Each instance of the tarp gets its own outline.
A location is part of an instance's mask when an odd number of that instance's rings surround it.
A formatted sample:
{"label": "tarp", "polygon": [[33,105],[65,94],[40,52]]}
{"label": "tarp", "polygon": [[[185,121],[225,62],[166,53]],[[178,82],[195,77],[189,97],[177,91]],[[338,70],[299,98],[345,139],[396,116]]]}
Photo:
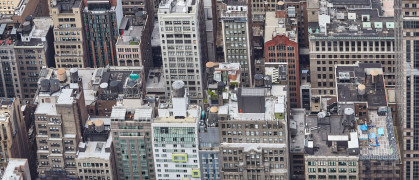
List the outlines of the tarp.
{"label": "tarp", "polygon": [[375,133],[374,132],[370,133],[369,139],[370,138],[375,139],[376,137]]}
{"label": "tarp", "polygon": [[368,129],[367,125],[361,125],[360,128],[362,130],[368,130]]}
{"label": "tarp", "polygon": [[378,128],[378,136],[380,136],[384,135],[384,129],[382,128]]}

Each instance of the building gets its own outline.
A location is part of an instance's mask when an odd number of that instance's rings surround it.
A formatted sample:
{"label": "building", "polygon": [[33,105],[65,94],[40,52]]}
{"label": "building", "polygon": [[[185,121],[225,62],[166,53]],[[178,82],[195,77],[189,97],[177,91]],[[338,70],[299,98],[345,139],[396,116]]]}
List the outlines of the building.
{"label": "building", "polygon": [[401,151],[403,159],[403,179],[408,180],[419,178],[419,174],[417,174],[415,169],[419,169],[419,162],[417,159],[417,155],[419,151],[419,138],[418,127],[419,121],[417,117],[417,114],[419,107],[416,103],[417,99],[414,94],[418,92],[416,80],[419,78],[418,67],[417,62],[419,59],[415,54],[419,51],[416,47],[419,45],[419,38],[416,36],[419,32],[417,28],[419,27],[419,17],[417,13],[417,1],[409,0],[396,0],[394,4],[396,21],[396,49],[397,53],[396,60],[396,85],[398,112],[398,120],[399,131],[398,133]]}
{"label": "building", "polygon": [[203,1],[204,5],[205,22],[207,41],[208,61],[215,61],[217,60],[216,53],[216,42],[218,35],[217,28],[218,30],[218,19],[217,12],[216,1]]}
{"label": "building", "polygon": [[290,143],[289,147],[290,151],[290,178],[297,180],[305,180],[305,167],[304,156],[305,150],[304,151],[305,128],[306,119],[305,114],[305,109],[295,108],[290,110],[290,114],[289,133],[290,139]]}
{"label": "building", "polygon": [[112,135],[110,131],[111,122],[109,117],[89,117],[89,120],[86,122],[83,137],[85,140],[84,142],[80,142],[78,146],[79,146],[76,159],[75,159],[77,166],[78,179],[102,179],[113,180],[117,179],[116,172],[115,162],[113,150]]}
{"label": "building", "polygon": [[[386,6],[378,2],[356,1],[319,1],[318,16],[317,22],[311,22],[311,16],[316,16],[309,13],[309,40],[310,62],[311,91],[313,97],[312,102],[317,98],[333,96],[336,95],[334,76],[334,65],[339,64],[353,64],[358,61],[362,63],[381,63],[386,81],[386,87],[395,87],[395,65],[394,26],[394,19],[392,14],[385,10]],[[371,8],[367,11],[365,8]],[[352,3],[356,2],[356,6]]]}
{"label": "building", "polygon": [[[287,10],[287,13],[288,17],[294,18],[297,20],[298,38],[298,42],[300,49],[300,55],[304,55],[302,58],[307,58],[308,60],[308,57],[303,57],[308,54],[308,26],[307,1],[303,0],[288,0],[283,2]],[[280,10],[283,7],[279,6]]]}
{"label": "building", "polygon": [[21,29],[17,30],[20,35],[20,39],[16,42],[14,47],[17,67],[19,70],[20,75],[19,76],[21,84],[22,92],[22,100],[25,100],[27,102],[31,102],[35,96],[38,88],[38,84],[37,83],[40,76],[39,73],[44,66],[51,67],[55,67],[53,59],[54,55],[53,40],[52,26],[53,24],[51,18],[34,18],[28,17],[22,25]]}
{"label": "building", "polygon": [[252,20],[256,23],[257,22],[267,22],[268,20],[264,18],[266,17],[265,14],[269,12],[274,12],[277,10],[277,6],[279,6],[279,2],[281,2],[283,6],[283,1],[279,0],[263,1],[265,0],[249,0],[250,3],[251,1]]}
{"label": "building", "polygon": [[226,7],[221,12],[222,31],[223,41],[224,58],[226,63],[240,63],[242,75],[241,76],[241,82],[244,86],[248,87],[252,87],[253,83],[253,78],[255,70],[254,64],[253,51],[253,44],[252,36],[253,38],[252,27],[252,20],[251,16],[250,3],[243,0],[238,1],[230,0],[226,2]]}
{"label": "building", "polygon": [[1,74],[0,97],[5,97],[12,98],[16,97],[18,98],[22,98],[21,80],[18,66],[16,62],[16,57],[14,49],[16,42],[18,38],[18,34],[16,33],[18,26],[14,23],[3,23],[0,27],[4,31],[0,36],[1,37],[0,52],[0,57],[1,55],[0,62],[1,60],[0,68]]}
{"label": "building", "polygon": [[203,8],[203,0],[188,0],[184,1],[180,0],[167,0],[161,2],[158,14],[160,32],[161,48],[164,74],[166,79],[166,97],[170,96],[172,88],[172,83],[177,80],[183,80],[190,95],[191,103],[195,103],[202,104],[204,84],[204,66],[207,61],[207,52],[204,15]]}
{"label": "building", "polygon": [[166,99],[165,95],[166,89],[166,81],[162,72],[162,69],[154,68],[149,71],[149,73],[146,83],[146,99],[155,99],[157,98],[162,99]]}
{"label": "building", "polygon": [[87,52],[85,44],[86,40],[84,36],[83,25],[82,13],[83,7],[83,2],[78,0],[73,0],[69,1],[60,1],[55,5],[52,8],[53,29],[54,35],[55,63],[57,68],[70,68],[74,67],[79,68],[90,67],[87,57]]}
{"label": "building", "polygon": [[112,113],[110,117],[111,121],[111,132],[114,137],[113,144],[114,142],[114,149],[117,168],[117,178],[126,180],[133,179],[156,179],[156,169],[160,169],[159,167],[155,167],[156,162],[152,160],[154,157],[153,153],[157,153],[153,150],[152,143],[152,130],[151,126],[154,115],[153,107],[145,105],[141,105],[141,99],[124,99],[112,108]]}
{"label": "building", "polygon": [[159,21],[155,21],[153,29],[151,36],[151,38],[152,54],[154,67],[162,67],[162,53],[160,35]]}
{"label": "building", "polygon": [[220,174],[222,179],[289,179],[289,165],[287,143],[288,145],[287,125],[286,121],[287,117],[286,108],[286,92],[283,85],[272,86],[272,90],[261,88],[240,88],[236,90],[231,89],[226,85],[228,99],[222,104],[218,105],[217,111],[214,110],[209,113],[209,122],[218,122],[220,134],[220,166],[221,170]]}
{"label": "building", "polygon": [[144,13],[148,14],[154,18],[153,8],[154,6],[154,1],[142,0],[123,0],[122,2],[122,6],[123,14],[126,16],[132,16],[139,15],[136,13]]}
{"label": "building", "polygon": [[200,125],[199,139],[199,155],[201,171],[201,179],[206,180],[215,180],[220,179],[220,153],[219,148],[220,142],[219,135],[219,131],[218,127],[204,126]]}
{"label": "building", "polygon": [[11,158],[9,161],[9,163],[2,173],[2,179],[6,179],[23,180],[31,180],[30,170],[28,161],[27,159]]}
{"label": "building", "polygon": [[[311,84],[309,75],[309,67],[305,67],[307,68],[301,70],[300,79],[300,84],[301,104],[302,108],[309,110],[312,108],[311,103]],[[317,97],[317,100],[321,99]],[[316,101],[315,104],[317,103]]]}
{"label": "building", "polygon": [[298,36],[296,28],[296,19],[286,15],[284,11],[279,11],[277,12],[266,12],[265,35],[264,51],[265,57],[265,72],[267,68],[271,69],[272,82],[279,82],[279,67],[286,66],[287,74],[286,72],[288,82],[287,83],[289,95],[289,104],[291,108],[301,108],[300,83],[299,53]]}
{"label": "building", "polygon": [[[386,87],[381,65],[376,63],[369,64],[341,65],[337,66],[335,70],[336,74],[337,89],[337,111],[340,112],[339,107],[344,108],[343,114],[347,119],[349,116],[353,122],[352,115],[348,116],[350,113],[355,114],[355,119],[356,124],[355,128],[358,134],[359,148],[359,179],[363,180],[381,178],[401,179],[401,161],[399,147],[395,134],[395,129],[393,123],[392,111],[389,105],[389,99],[391,95]],[[341,74],[347,74],[348,72],[350,75],[341,76]],[[343,121],[343,125],[348,122]]]}
{"label": "building", "polygon": [[80,143],[79,146],[79,150],[78,155],[76,159],[78,176],[79,179],[84,179],[99,178],[112,180],[116,179],[115,170],[112,163],[114,163],[112,159],[113,154],[111,153],[112,149],[112,143],[111,138],[109,141],[103,142],[98,142],[92,141],[94,142]]}
{"label": "building", "polygon": [[176,81],[173,83],[172,104],[167,104],[163,103],[159,105],[158,116],[152,123],[152,133],[153,141],[152,141],[154,152],[154,161],[156,172],[156,180],[171,179],[201,179],[201,175],[199,158],[199,142],[198,133],[201,111],[200,105],[190,105],[187,91],[185,85],[182,81]]}
{"label": "building", "polygon": [[343,65],[335,65],[337,98],[330,98],[323,102],[321,110],[316,116],[308,115],[306,121],[305,132],[311,134],[305,138],[305,167],[306,178],[330,179],[343,178],[367,180],[368,179],[381,179],[385,178],[396,179],[400,179],[401,175],[401,164],[398,144],[395,138],[395,130],[392,117],[391,109],[388,105],[388,92],[385,86],[384,74],[380,63],[366,63],[365,64]]}
{"label": "building", "polygon": [[[148,74],[148,70],[153,66],[152,52],[151,45],[151,35],[153,28],[154,23],[149,15],[146,14],[136,18],[139,25],[135,26],[129,26],[128,24],[128,19],[124,17],[123,22],[127,22],[127,24],[123,23],[119,29],[123,29],[122,34],[118,39],[116,43],[117,63],[118,66],[141,66],[145,69],[145,74]],[[138,20],[141,18],[143,20]]]}
{"label": "building", "polygon": [[214,180],[221,179],[220,174],[220,153],[219,149],[220,141],[219,135],[220,135],[218,124],[210,121],[209,113],[213,113],[219,110],[217,107],[212,107],[212,110],[206,111],[207,115],[205,122],[201,120],[199,128],[199,153],[201,177],[202,180]]}
{"label": "building", "polygon": [[88,117],[87,111],[85,105],[84,89],[87,85],[83,84],[83,78],[84,74],[78,73],[78,69],[74,68],[67,70],[62,68],[58,69],[53,69],[45,68],[40,71],[40,78],[38,82],[39,86],[34,101],[37,105],[35,112],[34,111],[36,132],[38,168],[38,176],[41,178],[77,178],[77,168],[75,159],[77,156],[79,142],[82,142],[82,136],[83,128]]}
{"label": "building", "polygon": [[139,99],[139,105],[143,104],[142,99],[144,98],[145,90],[145,75],[142,67],[126,66],[111,66],[103,68],[98,68],[94,69],[91,73],[92,78],[89,83],[90,86],[89,93],[86,93],[86,97],[90,100],[86,105],[89,115],[102,116],[110,116],[114,105],[118,103],[116,102],[121,99]]}
{"label": "building", "polygon": [[14,99],[5,98],[1,98],[0,101],[1,108],[0,111],[0,124],[3,129],[0,134],[0,138],[2,145],[0,148],[2,153],[0,155],[0,165],[5,170],[11,158],[24,158],[26,159],[30,156],[26,126],[21,110],[21,106],[18,98]]}
{"label": "building", "polygon": [[94,0],[88,0],[84,2],[83,16],[82,14],[83,19],[84,37],[85,35],[88,57],[90,67],[104,67],[108,65],[113,66],[117,65],[116,52],[115,45],[119,35],[118,29],[119,29],[123,16],[121,0],[98,1]]}
{"label": "building", "polygon": [[0,13],[3,15],[13,15],[15,13],[15,9],[18,9],[21,4],[23,4],[24,0],[11,0],[13,1],[9,1],[6,5],[6,3],[1,4],[0,7]]}
{"label": "building", "polygon": [[342,117],[338,115],[332,115],[326,118],[326,113],[322,112],[315,116],[308,116],[306,119],[307,126],[305,127],[305,131],[310,134],[305,137],[304,147],[305,151],[304,161],[305,167],[305,179],[359,179],[359,167],[358,163],[359,159],[359,153],[358,134],[355,132],[343,131],[346,129],[340,124],[342,121]]}

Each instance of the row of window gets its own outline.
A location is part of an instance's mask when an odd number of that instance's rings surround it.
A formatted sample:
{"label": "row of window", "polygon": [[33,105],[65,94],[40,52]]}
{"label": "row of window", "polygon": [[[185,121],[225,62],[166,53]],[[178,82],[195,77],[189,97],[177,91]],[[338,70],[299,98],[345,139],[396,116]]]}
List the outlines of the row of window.
{"label": "row of window", "polygon": [[338,165],[341,166],[345,166],[347,165],[352,166],[356,166],[356,161],[348,161],[350,162],[342,161],[336,161],[338,162],[334,161],[308,161],[308,166],[317,166],[315,165],[322,166],[327,166],[325,165],[334,166]]}
{"label": "row of window", "polygon": [[344,51],[348,52],[361,51],[385,51],[387,52],[394,51],[394,42],[392,41],[316,41],[315,44],[315,50],[318,51],[340,52],[344,52]]}

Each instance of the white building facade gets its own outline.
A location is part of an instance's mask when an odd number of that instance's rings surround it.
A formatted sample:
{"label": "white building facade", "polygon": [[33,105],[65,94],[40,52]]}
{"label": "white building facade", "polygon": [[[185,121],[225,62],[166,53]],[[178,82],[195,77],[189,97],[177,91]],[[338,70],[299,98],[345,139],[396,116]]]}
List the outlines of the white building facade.
{"label": "white building facade", "polygon": [[166,78],[166,96],[170,96],[171,86],[173,81],[180,80],[184,81],[186,86],[185,86],[189,91],[192,103],[202,103],[203,93],[203,66],[207,60],[201,51],[201,38],[205,35],[200,32],[199,8],[201,2],[198,0],[169,0],[161,2],[158,13],[159,25],[164,74]]}

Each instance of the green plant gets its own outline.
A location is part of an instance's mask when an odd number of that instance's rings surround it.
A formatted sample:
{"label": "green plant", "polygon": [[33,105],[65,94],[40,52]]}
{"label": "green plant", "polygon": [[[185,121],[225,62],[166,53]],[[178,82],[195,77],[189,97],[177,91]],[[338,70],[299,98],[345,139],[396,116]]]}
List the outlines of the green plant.
{"label": "green plant", "polygon": [[230,85],[230,87],[234,87],[232,88],[237,87],[238,87],[238,83],[236,82],[231,82]]}

